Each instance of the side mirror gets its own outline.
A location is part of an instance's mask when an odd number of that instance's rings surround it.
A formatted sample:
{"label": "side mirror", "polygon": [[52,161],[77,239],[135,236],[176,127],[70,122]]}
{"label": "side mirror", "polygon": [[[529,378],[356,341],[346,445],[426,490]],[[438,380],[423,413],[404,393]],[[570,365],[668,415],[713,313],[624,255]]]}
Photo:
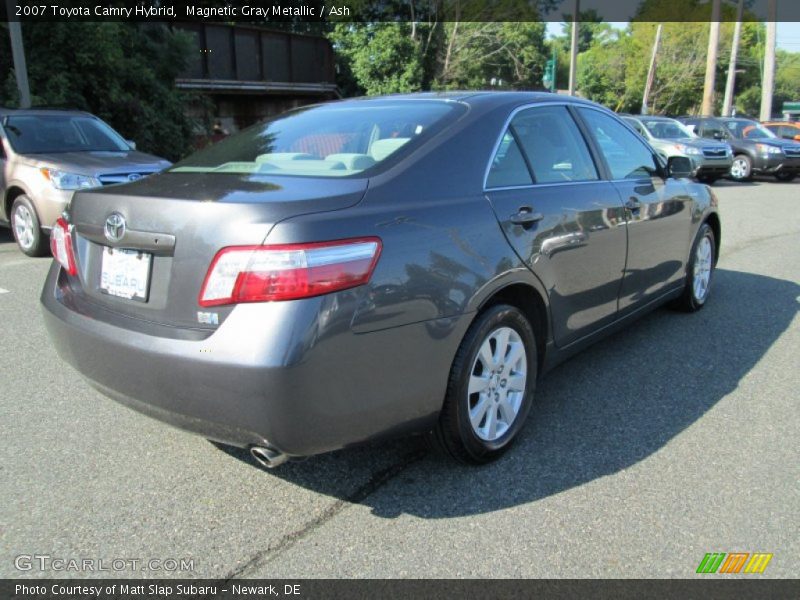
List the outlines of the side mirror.
{"label": "side mirror", "polygon": [[691,177],[693,169],[693,164],[690,158],[680,156],[673,156],[668,159],[667,164],[667,173],[670,178],[686,178]]}
{"label": "side mirror", "polygon": [[132,150],[136,150],[136,142],[132,140],[125,140]]}

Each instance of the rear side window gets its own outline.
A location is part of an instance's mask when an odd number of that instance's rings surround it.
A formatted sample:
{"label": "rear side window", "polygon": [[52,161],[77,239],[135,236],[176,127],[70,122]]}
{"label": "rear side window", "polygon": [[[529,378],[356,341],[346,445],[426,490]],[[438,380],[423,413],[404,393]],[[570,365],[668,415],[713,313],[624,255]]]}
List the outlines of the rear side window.
{"label": "rear side window", "polygon": [[542,183],[559,183],[598,180],[599,176],[588,148],[574,120],[565,106],[546,106],[527,109],[515,116],[504,135],[493,161],[487,180],[487,187],[496,187]]}
{"label": "rear side window", "polygon": [[507,130],[503,137],[493,160],[487,179],[487,187],[492,188],[531,185],[533,181],[518,144],[511,132]]}
{"label": "rear side window", "polygon": [[547,106],[531,108],[521,112],[513,119],[511,126],[531,166],[535,183],[556,183],[597,180],[599,177],[587,146],[578,128],[565,106]]}
{"label": "rear side window", "polygon": [[713,139],[725,139],[729,136],[721,123],[715,122],[706,122],[702,124],[701,135],[703,137]]}
{"label": "rear side window", "polygon": [[415,101],[357,102],[345,104],[332,104],[299,109],[247,129],[189,157],[172,168],[172,172],[219,172],[270,175],[293,175],[327,177],[339,177],[357,174],[381,163],[402,149],[417,147],[462,114],[464,106],[453,102]]}
{"label": "rear side window", "polygon": [[655,157],[641,139],[614,118],[599,111],[591,109],[579,108],[580,113],[596,141],[607,163],[613,180],[649,178],[658,173],[658,169]]}

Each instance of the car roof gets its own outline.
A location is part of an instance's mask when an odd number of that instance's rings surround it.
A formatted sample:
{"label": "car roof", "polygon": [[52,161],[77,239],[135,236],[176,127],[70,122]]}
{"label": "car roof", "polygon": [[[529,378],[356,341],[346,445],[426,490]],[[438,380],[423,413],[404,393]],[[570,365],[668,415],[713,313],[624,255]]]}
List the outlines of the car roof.
{"label": "car roof", "polygon": [[376,103],[391,101],[436,100],[461,102],[471,105],[493,105],[497,107],[508,105],[554,101],[597,106],[593,102],[580,98],[543,91],[472,91],[463,91],[424,92],[353,98],[340,100],[344,103],[354,102],[363,103]]}
{"label": "car roof", "polygon": [[0,107],[0,117],[9,116],[30,116],[34,115],[39,116],[43,115],[48,116],[56,116],[61,115],[65,116],[72,115],[79,115],[91,117],[95,117],[90,113],[85,111],[69,109],[62,109],[45,107],[39,108],[35,107],[23,109],[16,109]]}
{"label": "car roof", "polygon": [[636,115],[632,118],[641,119],[653,120],[664,121],[674,121],[677,119],[660,115]]}

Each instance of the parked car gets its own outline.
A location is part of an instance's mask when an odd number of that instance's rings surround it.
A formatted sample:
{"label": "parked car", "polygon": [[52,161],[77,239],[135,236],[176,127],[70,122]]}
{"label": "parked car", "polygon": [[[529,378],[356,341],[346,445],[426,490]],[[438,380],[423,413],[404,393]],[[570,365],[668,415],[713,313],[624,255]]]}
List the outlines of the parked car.
{"label": "parked car", "polygon": [[624,116],[623,118],[664,157],[684,156],[693,162],[692,176],[705,183],[712,184],[729,173],[732,165],[733,155],[730,146],[724,142],[712,142],[693,133],[677,120],[664,117],[642,116]]}
{"label": "parked car", "polygon": [[733,149],[734,157],[729,176],[736,181],[746,181],[751,179],[754,174],[772,175],[781,181],[792,181],[800,171],[800,144],[781,139],[756,121],[740,118],[682,117],[680,121],[693,127],[694,132],[702,137],[727,141]]}
{"label": "parked car", "polygon": [[124,139],[107,124],[91,114],[77,111],[31,109],[25,110],[0,109],[0,224],[10,226],[19,248],[28,256],[41,256],[48,252],[48,233],[76,190],[129,181],[146,176],[170,166],[170,161],[135,150],[133,143]]}
{"label": "parked car", "polygon": [[789,140],[800,141],[800,122],[780,121],[775,122],[763,122],[762,125],[773,133],[778,137]]}
{"label": "parked car", "polygon": [[41,294],[45,324],[60,355],[103,393],[142,412],[220,442],[246,448],[267,466],[385,436],[428,431],[455,458],[476,464],[494,459],[509,447],[531,410],[537,378],[559,361],[669,300],[691,312],[706,304],[719,251],[720,222],[712,189],[686,179],[692,166],[683,156],[664,160],[612,112],[588,101],[542,93],[473,92],[413,95],[345,101],[298,109],[268,120],[193,155],[163,173],[122,186],[79,191],[52,233],[54,261]]}

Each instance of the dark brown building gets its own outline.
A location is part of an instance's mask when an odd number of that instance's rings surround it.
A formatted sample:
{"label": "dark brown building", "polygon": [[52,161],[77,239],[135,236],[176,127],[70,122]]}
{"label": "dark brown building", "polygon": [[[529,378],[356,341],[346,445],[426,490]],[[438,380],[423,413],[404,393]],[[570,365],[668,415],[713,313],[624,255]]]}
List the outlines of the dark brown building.
{"label": "dark brown building", "polygon": [[327,100],[339,96],[335,81],[334,58],[331,43],[323,37],[270,30],[254,26],[198,23],[182,23],[174,27],[190,34],[194,39],[197,58],[176,82],[177,88],[201,93],[205,100],[189,107],[190,114],[198,120],[198,135],[212,133],[204,130],[209,124],[217,124],[228,133],[232,133],[270,115],[301,105]]}

